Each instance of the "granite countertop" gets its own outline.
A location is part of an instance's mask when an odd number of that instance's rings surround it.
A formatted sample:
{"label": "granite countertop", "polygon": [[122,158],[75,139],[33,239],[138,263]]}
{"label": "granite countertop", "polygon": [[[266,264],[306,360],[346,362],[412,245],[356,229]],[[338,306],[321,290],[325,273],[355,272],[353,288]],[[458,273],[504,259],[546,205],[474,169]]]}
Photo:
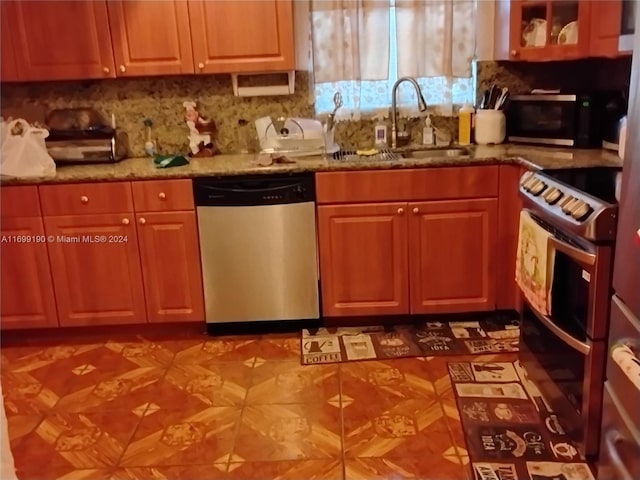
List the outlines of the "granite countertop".
{"label": "granite countertop", "polygon": [[419,168],[492,164],[518,164],[531,169],[539,170],[573,168],[608,167],[622,168],[622,162],[615,153],[602,150],[584,149],[565,149],[506,144],[495,146],[473,146],[469,148],[471,155],[432,159],[406,158],[396,161],[369,161],[363,160],[347,162],[317,157],[296,158],[295,163],[285,164],[276,164],[267,167],[256,165],[254,154],[227,154],[209,158],[192,158],[189,165],[161,169],[156,168],[150,158],[146,157],[125,159],[115,164],[91,164],[58,166],[55,177],[20,179],[0,177],[2,185],[19,184],[73,183],[87,182],[182,178],[189,178],[205,176],[222,176],[246,174],[292,173],[296,172],[410,168]]}

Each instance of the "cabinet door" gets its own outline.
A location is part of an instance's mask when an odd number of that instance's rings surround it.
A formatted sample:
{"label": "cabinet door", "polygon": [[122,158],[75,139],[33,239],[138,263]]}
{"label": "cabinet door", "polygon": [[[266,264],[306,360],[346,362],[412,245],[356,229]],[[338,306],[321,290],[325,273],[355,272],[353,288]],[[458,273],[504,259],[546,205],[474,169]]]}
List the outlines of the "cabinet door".
{"label": "cabinet door", "polygon": [[589,50],[589,56],[612,57],[620,56],[618,44],[621,33],[622,13],[622,0],[597,0],[591,2],[591,26]]}
{"label": "cabinet door", "polygon": [[203,292],[197,228],[195,212],[189,212],[162,212],[137,214],[139,241],[148,318],[150,322],[204,321]]}
{"label": "cabinet door", "polygon": [[46,234],[55,237],[55,241],[48,244],[54,286],[61,326],[103,325],[114,324],[145,323],[146,319],[141,271],[135,223],[132,213],[125,214],[81,215],[44,217]]}
{"label": "cabinet door", "polygon": [[164,75],[194,73],[188,10],[187,2],[176,0],[148,1],[120,1],[108,1],[109,23],[111,30],[117,76]]}
{"label": "cabinet door", "polygon": [[14,43],[16,60],[21,79],[26,80],[53,80],[103,78],[115,77],[113,58],[106,5],[104,1],[22,1],[8,2],[7,14],[16,36]]}
{"label": "cabinet door", "polygon": [[19,80],[19,77],[13,47],[13,37],[14,33],[9,19],[7,16],[7,5],[5,1],[0,4],[0,12],[1,26],[0,30],[1,54],[0,61],[1,65],[0,78],[1,81],[12,81]]}
{"label": "cabinet door", "polygon": [[[17,218],[3,218],[0,232],[2,240],[0,246],[2,258],[0,264],[0,309],[1,325],[3,329],[35,328],[40,327],[57,327],[58,323],[46,242],[39,242],[45,235],[41,217],[19,217]],[[14,236],[20,236],[33,240],[30,242],[19,242]]]}
{"label": "cabinet door", "polygon": [[[508,11],[509,33],[509,59],[514,60],[541,61],[574,59],[587,57],[589,52],[590,24],[590,16],[591,2],[582,0],[549,0],[545,1],[511,0],[508,7],[500,6],[496,17],[497,29],[500,30],[505,20],[504,15]],[[500,31],[496,41],[503,42],[504,36]],[[497,46],[497,51],[501,52],[501,47]],[[502,59],[499,54],[498,59]]]}
{"label": "cabinet door", "polygon": [[411,313],[448,313],[495,310],[495,267],[497,224],[497,199],[473,199],[466,200],[414,203],[409,203],[409,257]]}
{"label": "cabinet door", "polygon": [[194,58],[197,73],[259,72],[268,71],[282,71],[294,69],[292,0],[207,1],[201,0],[189,1],[189,12]]}
{"label": "cabinet door", "polygon": [[323,316],[346,316],[408,313],[408,285],[406,203],[381,203],[377,204],[326,206],[318,206],[318,219],[320,270]]}

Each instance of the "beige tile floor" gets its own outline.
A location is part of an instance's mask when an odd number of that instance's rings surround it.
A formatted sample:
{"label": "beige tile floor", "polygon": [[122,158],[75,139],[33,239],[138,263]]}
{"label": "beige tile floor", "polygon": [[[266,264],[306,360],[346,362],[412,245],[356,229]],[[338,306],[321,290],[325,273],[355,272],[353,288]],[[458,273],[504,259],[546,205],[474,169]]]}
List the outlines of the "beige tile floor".
{"label": "beige tile floor", "polygon": [[[1,347],[1,374],[12,450],[20,479],[111,480],[164,479],[293,479],[297,480],[382,479],[471,480],[461,426],[446,368],[447,360],[461,360],[468,357],[425,357],[307,366],[300,365],[300,345],[297,333],[246,337],[168,336],[156,337],[124,336],[116,339],[25,344],[15,340]],[[474,356],[477,361],[514,360],[514,354]]]}

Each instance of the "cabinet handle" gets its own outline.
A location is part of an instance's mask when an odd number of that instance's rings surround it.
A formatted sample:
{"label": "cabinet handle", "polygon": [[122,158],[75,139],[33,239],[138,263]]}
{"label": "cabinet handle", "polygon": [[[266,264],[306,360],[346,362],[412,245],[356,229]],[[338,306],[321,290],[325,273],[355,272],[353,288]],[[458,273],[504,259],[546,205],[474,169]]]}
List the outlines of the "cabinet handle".
{"label": "cabinet handle", "polygon": [[510,55],[511,57],[516,58],[519,56],[519,51],[514,49],[510,51]]}
{"label": "cabinet handle", "polygon": [[138,223],[142,225],[146,224],[146,219],[144,217],[140,217],[142,218],[139,218]]}
{"label": "cabinet handle", "polygon": [[204,65],[205,66],[203,62],[201,62],[198,64],[198,68],[200,69],[204,69]]}
{"label": "cabinet handle", "polygon": [[161,192],[158,194],[158,198],[162,200],[166,199],[166,194],[164,192]]}
{"label": "cabinet handle", "polygon": [[123,218],[121,223],[124,225],[128,225],[130,222],[128,218]]}
{"label": "cabinet handle", "polygon": [[110,70],[108,67],[104,67],[103,70],[104,73],[107,74],[111,71]]}
{"label": "cabinet handle", "polygon": [[83,195],[83,196],[80,197],[80,201],[85,204],[89,202],[89,198],[88,197]]}
{"label": "cabinet handle", "polygon": [[120,71],[124,73],[125,71],[126,73],[126,67],[124,65],[120,65],[119,68]]}
{"label": "cabinet handle", "polygon": [[404,213],[404,209],[402,208],[398,208],[397,211],[398,214],[401,215]]}
{"label": "cabinet handle", "polygon": [[419,213],[419,209],[418,207],[414,207],[412,211],[414,214],[418,214]]}

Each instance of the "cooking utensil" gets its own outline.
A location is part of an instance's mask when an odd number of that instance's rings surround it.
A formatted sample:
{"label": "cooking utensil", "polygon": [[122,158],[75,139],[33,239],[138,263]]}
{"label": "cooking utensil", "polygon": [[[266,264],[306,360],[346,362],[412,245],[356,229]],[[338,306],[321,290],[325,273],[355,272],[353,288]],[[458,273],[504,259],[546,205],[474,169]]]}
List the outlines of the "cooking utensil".
{"label": "cooking utensil", "polygon": [[509,95],[509,92],[507,87],[503,87],[495,103],[494,109],[497,110],[501,110],[503,107]]}
{"label": "cooking utensil", "polygon": [[486,89],[483,94],[479,105],[478,109],[483,109],[487,108],[487,104],[489,97],[489,89]]}
{"label": "cooking utensil", "polygon": [[335,115],[338,109],[342,107],[343,103],[343,100],[340,92],[339,91],[334,94],[333,98],[334,108],[332,112],[328,116],[326,126],[326,131],[328,132],[332,130],[335,123]]}

